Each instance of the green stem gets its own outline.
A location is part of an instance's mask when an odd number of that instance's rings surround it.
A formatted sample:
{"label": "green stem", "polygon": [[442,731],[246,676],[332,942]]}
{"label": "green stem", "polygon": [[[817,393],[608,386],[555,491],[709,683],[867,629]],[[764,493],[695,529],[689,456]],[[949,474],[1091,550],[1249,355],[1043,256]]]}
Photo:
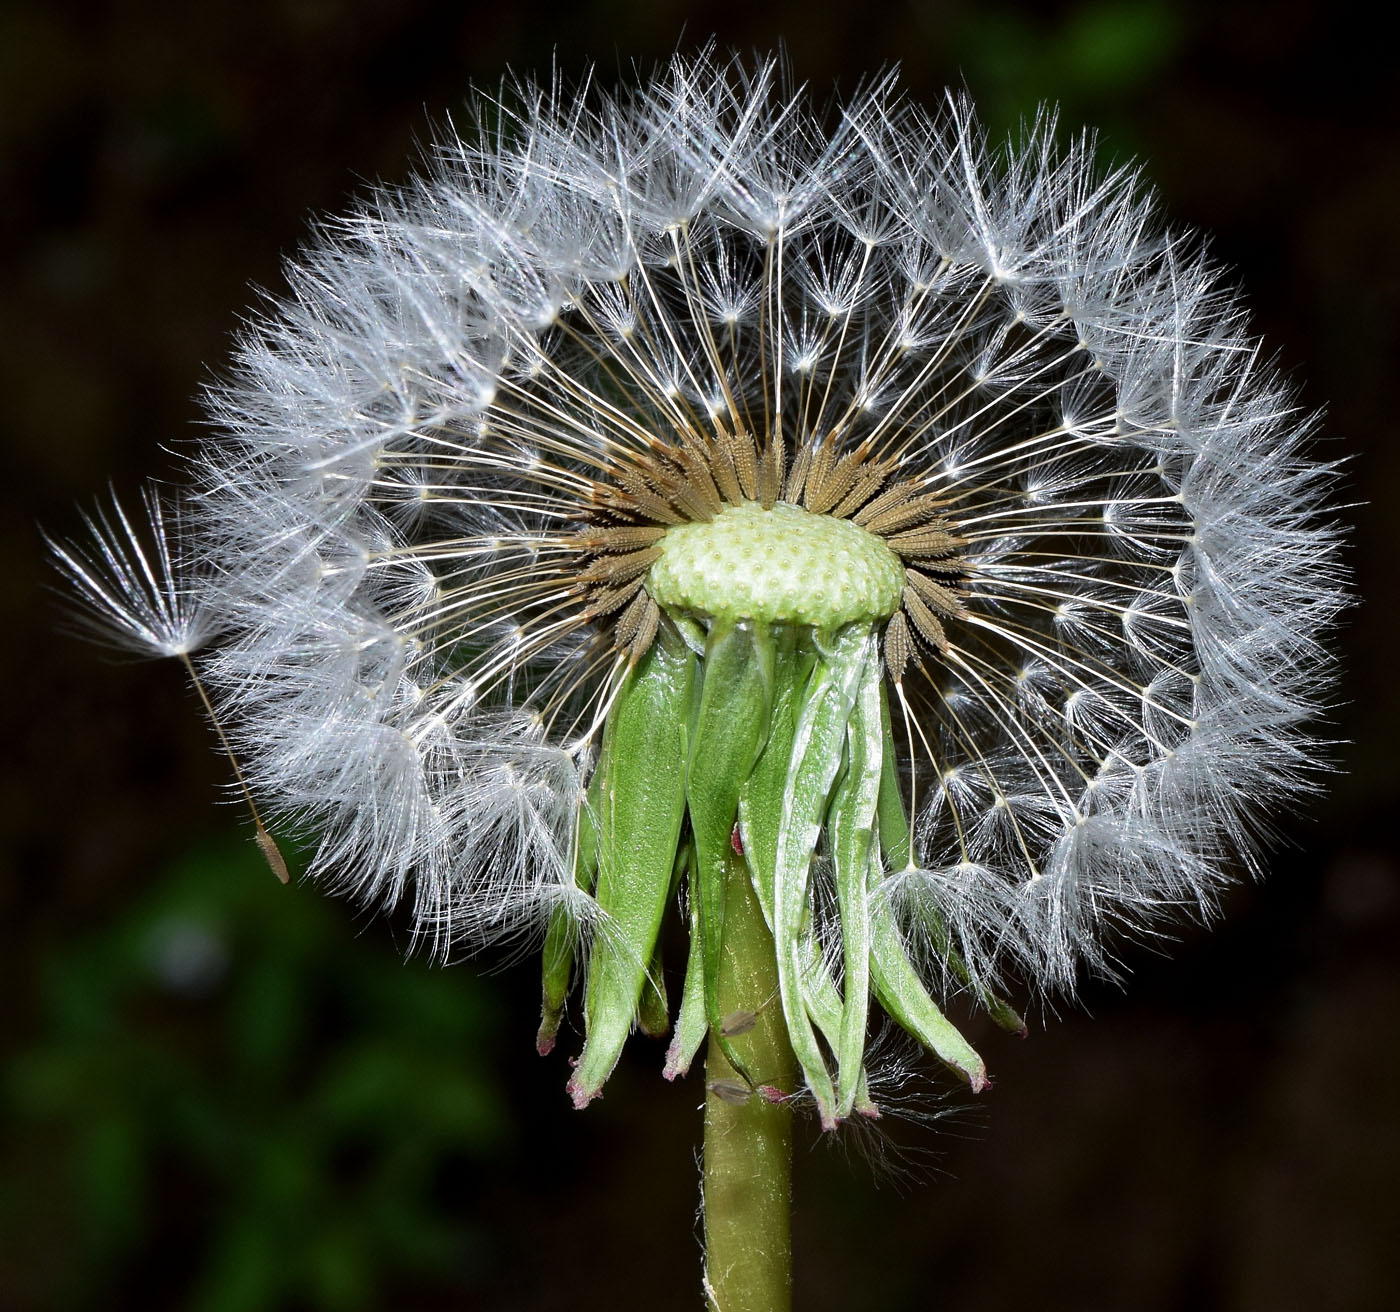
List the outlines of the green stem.
{"label": "green stem", "polygon": [[[710,1312],[786,1312],[791,1306],[791,1249],[790,1236],[792,1113],[790,1107],[749,1092],[712,1033],[706,1063],[703,1195],[706,1251],[706,1292]],[[764,919],[743,857],[731,854],[726,861],[726,908],[723,953],[716,987],[721,1014],[757,1013],[753,1028],[728,1040],[756,1081],[792,1093],[797,1072],[777,994],[779,987],[773,939]]]}

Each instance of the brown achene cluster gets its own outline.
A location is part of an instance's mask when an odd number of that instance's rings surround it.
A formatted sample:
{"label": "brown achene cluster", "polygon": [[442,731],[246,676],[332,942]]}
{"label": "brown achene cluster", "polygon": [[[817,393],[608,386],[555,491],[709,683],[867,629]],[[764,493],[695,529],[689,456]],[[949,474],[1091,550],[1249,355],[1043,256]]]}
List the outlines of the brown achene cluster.
{"label": "brown achene cluster", "polygon": [[576,590],[587,599],[583,619],[593,620],[620,612],[613,631],[613,645],[634,663],[649,649],[660,624],[660,609],[646,589],[647,574],[662,554],[660,543],[670,526],[711,520],[727,505],[757,503],[767,510],[782,500],[814,514],[849,520],[879,538],[906,566],[901,608],[886,623],[883,645],[888,674],[897,684],[921,645],[934,652],[947,649],[944,621],[964,615],[955,581],[970,568],[958,551],[964,545],[945,516],[949,498],[926,490],[929,480],[893,478],[898,459],[874,454],[868,441],[841,454],[831,439],[803,446],[789,468],[785,441],[780,437],[761,446],[751,432],[722,432],[715,438],[683,430],[676,445],[654,439],[649,453],[611,471],[612,482],[593,481],[589,523],[571,541],[587,562],[578,574]]}

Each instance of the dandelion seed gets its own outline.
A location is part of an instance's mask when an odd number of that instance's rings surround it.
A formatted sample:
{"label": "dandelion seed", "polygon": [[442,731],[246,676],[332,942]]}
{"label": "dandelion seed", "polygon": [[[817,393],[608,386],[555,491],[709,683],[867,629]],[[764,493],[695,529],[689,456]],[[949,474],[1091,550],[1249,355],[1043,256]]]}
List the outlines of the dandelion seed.
{"label": "dandelion seed", "polygon": [[84,633],[98,641],[145,655],[175,657],[181,661],[209,716],[252,816],[257,844],[279,882],[287,884],[291,878],[278,844],[265,827],[236,756],[191,658],[217,631],[210,573],[178,557],[181,515],[176,511],[172,524],[158,494],[150,486],[142,492],[146,515],[147,543],[113,494],[110,511],[99,509],[85,519],[89,540],[65,543],[49,539],[57,563],[72,584],[84,609],[80,616]]}

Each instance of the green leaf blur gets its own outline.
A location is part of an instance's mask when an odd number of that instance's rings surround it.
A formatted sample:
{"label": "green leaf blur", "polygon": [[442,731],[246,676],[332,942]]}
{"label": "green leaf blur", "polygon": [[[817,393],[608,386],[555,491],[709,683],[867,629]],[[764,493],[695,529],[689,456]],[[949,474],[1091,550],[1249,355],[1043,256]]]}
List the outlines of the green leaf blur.
{"label": "green leaf blur", "polygon": [[[0,1221],[30,1238],[35,1254],[62,1253],[53,1270],[31,1270],[45,1307],[118,1306],[123,1287],[166,1286],[193,1312],[245,1312],[283,1307],[341,1309],[370,1305],[385,1281],[461,1277],[475,1238],[436,1194],[444,1167],[468,1168],[510,1140],[512,1126],[486,1065],[472,1056],[490,1030],[487,988],[471,973],[402,963],[390,943],[350,933],[340,904],[275,882],[250,843],[224,842],[193,852],[122,919],[88,939],[75,939],[49,958],[40,984],[41,1037],[11,1062],[3,1089],[4,1109],[24,1138]],[[176,1235],[169,1230],[170,1215],[184,1216]]]}

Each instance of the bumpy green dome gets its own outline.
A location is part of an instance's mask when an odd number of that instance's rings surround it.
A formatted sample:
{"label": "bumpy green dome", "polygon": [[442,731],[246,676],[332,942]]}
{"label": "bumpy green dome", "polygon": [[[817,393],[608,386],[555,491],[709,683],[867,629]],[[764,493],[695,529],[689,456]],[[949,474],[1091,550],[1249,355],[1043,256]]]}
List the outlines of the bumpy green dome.
{"label": "bumpy green dome", "polygon": [[858,620],[873,622],[892,616],[901,604],[905,568],[880,538],[849,521],[813,513],[784,502],[767,511],[755,502],[725,507],[711,522],[681,524],[668,530],[660,545],[664,555],[651,568],[647,587],[660,606],[727,620],[753,619],[834,628]]}

